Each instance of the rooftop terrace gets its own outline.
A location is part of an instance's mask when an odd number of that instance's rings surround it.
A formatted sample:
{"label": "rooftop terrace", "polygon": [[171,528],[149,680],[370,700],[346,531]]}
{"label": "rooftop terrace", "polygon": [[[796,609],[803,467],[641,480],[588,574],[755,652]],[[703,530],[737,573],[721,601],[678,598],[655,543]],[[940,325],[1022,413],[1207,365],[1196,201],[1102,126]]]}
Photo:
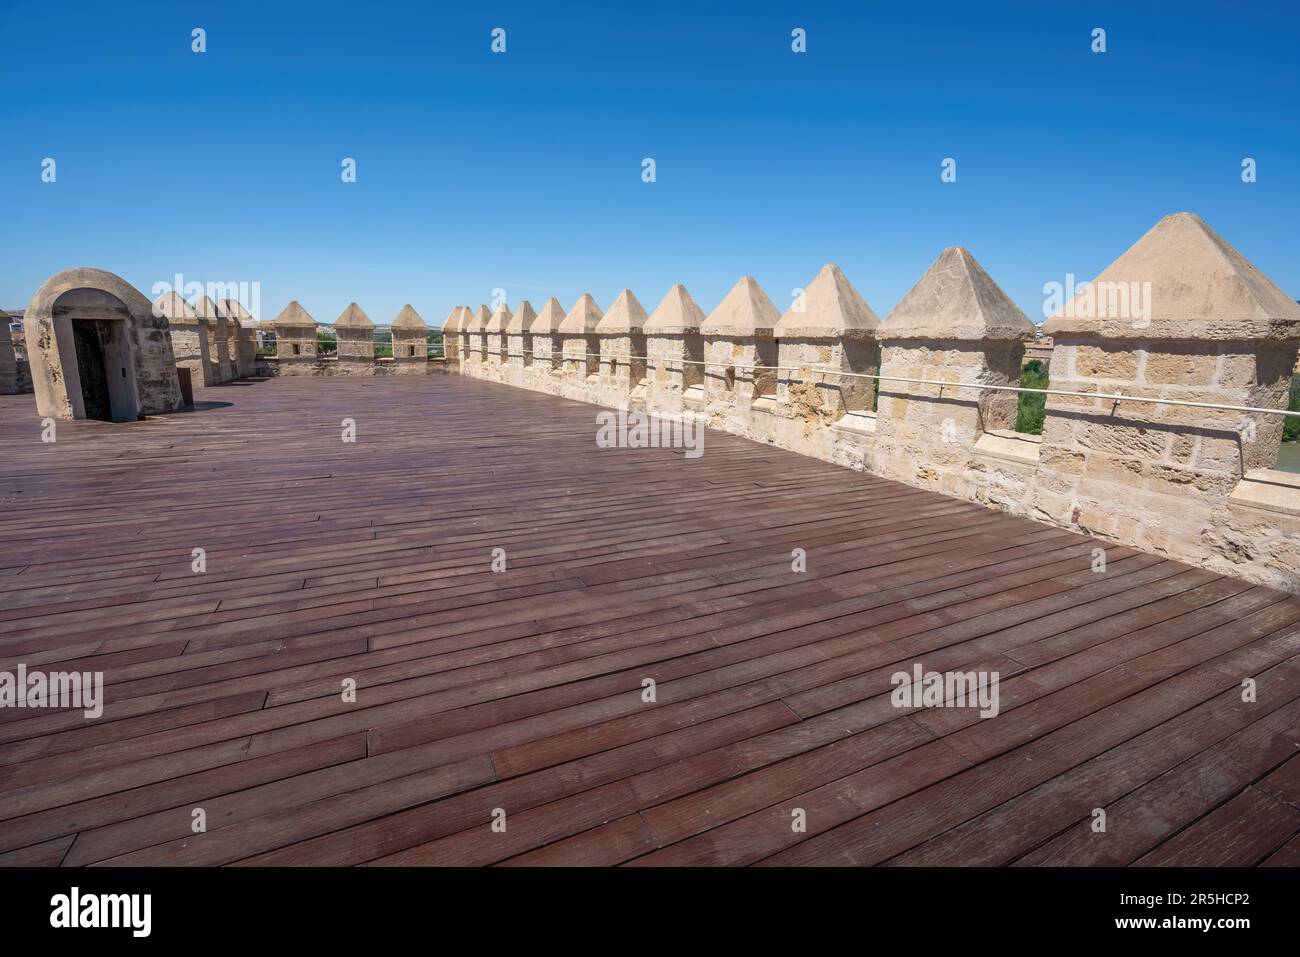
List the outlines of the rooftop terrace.
{"label": "rooftop terrace", "polygon": [[[715,431],[696,460],[675,449],[598,449],[594,406],[462,376],[333,379],[281,378],[197,390],[197,411],[128,423],[59,421],[56,443],[44,444],[30,396],[0,396],[0,667],[103,671],[107,699],[98,721],[76,712],[0,710],[0,864],[541,864],[1300,863],[1300,598]],[[990,719],[969,708],[896,708],[890,699],[892,673],[924,669],[998,671],[1001,711]],[[341,442],[342,419],[356,420],[356,442]],[[792,549],[806,551],[807,571],[792,572]],[[205,549],[206,571],[192,572],[193,549]],[[206,813],[206,833],[192,833],[195,808]],[[1107,833],[1094,833],[1097,807],[1107,812]],[[1242,701],[1246,678],[1258,683],[1255,701]]]}

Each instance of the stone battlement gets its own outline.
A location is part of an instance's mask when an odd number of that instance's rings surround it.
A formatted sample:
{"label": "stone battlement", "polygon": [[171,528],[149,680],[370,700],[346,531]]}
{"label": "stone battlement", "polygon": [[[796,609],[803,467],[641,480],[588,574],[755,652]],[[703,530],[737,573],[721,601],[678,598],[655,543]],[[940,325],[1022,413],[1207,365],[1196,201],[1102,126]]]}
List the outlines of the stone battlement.
{"label": "stone battlement", "polygon": [[[682,286],[674,286],[649,315],[627,289],[605,314],[588,294],[566,313],[553,298],[536,315],[527,302],[515,313],[456,307],[443,327],[448,366],[466,375],[601,405],[696,417],[712,428],[1295,592],[1300,592],[1300,476],[1274,470],[1285,417],[1259,410],[1285,410],[1300,337],[1300,307],[1193,214],[1165,217],[1045,326],[1053,341],[1045,423],[1041,436],[1016,433],[1016,386],[1035,328],[964,248],[948,248],[882,323],[836,266],[824,267],[793,307],[781,316],[753,278],[745,278],[706,316]],[[520,313],[535,316],[527,325],[511,321]]]}

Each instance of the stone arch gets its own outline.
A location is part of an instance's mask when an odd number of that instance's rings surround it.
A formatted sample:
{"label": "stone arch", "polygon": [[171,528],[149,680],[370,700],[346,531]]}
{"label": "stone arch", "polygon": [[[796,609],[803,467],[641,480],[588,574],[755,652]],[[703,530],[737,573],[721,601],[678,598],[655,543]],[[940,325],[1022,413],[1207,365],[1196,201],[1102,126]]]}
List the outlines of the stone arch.
{"label": "stone arch", "polygon": [[147,415],[181,410],[183,406],[167,319],[156,312],[146,297],[120,277],[99,269],[79,268],[62,272],[48,279],[35,294],[23,317],[38,414],[59,419],[98,418],[115,421],[131,421]]}

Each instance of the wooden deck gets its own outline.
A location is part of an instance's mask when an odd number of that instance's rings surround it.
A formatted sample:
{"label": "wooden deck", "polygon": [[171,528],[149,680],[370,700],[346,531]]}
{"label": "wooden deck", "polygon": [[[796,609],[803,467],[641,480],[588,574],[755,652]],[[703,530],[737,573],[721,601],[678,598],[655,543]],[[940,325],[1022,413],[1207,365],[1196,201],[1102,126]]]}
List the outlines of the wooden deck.
{"label": "wooden deck", "polygon": [[[455,376],[423,379],[278,380],[199,390],[200,411],[125,425],[60,423],[57,443],[44,446],[30,395],[0,398],[0,669],[101,670],[107,683],[103,718],[87,722],[79,712],[0,709],[0,864],[1298,864],[1300,850],[1300,599],[1123,548],[1109,546],[1106,572],[1091,570],[1094,540],[711,431],[699,460],[672,450],[599,450],[594,407]],[[993,670],[1001,675],[1001,713],[986,720],[970,709],[901,710],[890,703],[890,675],[919,661],[928,670]],[[1107,809],[1107,834],[1091,832],[1093,808]],[[340,441],[342,418],[357,420],[356,444]],[[791,572],[791,549],[806,549],[807,573]],[[1245,677],[1257,679],[1257,703],[1242,703]],[[191,572],[193,548],[206,549],[206,573]],[[193,809],[205,810],[207,833],[191,833]],[[655,679],[657,702],[642,701],[643,679]],[[793,809],[806,812],[806,833],[792,830]],[[347,677],[359,686],[354,704],[340,694]],[[492,830],[494,808],[506,812],[505,832]],[[508,570],[490,570],[499,547]]]}

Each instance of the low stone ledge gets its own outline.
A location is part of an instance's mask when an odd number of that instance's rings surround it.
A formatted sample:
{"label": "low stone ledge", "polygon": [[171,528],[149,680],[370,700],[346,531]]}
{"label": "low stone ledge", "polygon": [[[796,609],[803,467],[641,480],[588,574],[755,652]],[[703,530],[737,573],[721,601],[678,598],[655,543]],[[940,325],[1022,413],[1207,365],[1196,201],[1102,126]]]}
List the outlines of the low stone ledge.
{"label": "low stone ledge", "polygon": [[876,433],[877,419],[875,411],[855,410],[848,412],[830,426],[832,430],[866,435]]}
{"label": "low stone ledge", "polygon": [[1019,433],[1012,430],[1001,429],[984,432],[974,444],[974,451],[980,455],[1022,463],[1035,464],[1039,461],[1042,445],[1042,436]]}
{"label": "low stone ledge", "polygon": [[1300,516],[1300,474],[1270,469],[1258,469],[1246,473],[1230,494],[1228,500],[1231,504],[1294,516]]}

